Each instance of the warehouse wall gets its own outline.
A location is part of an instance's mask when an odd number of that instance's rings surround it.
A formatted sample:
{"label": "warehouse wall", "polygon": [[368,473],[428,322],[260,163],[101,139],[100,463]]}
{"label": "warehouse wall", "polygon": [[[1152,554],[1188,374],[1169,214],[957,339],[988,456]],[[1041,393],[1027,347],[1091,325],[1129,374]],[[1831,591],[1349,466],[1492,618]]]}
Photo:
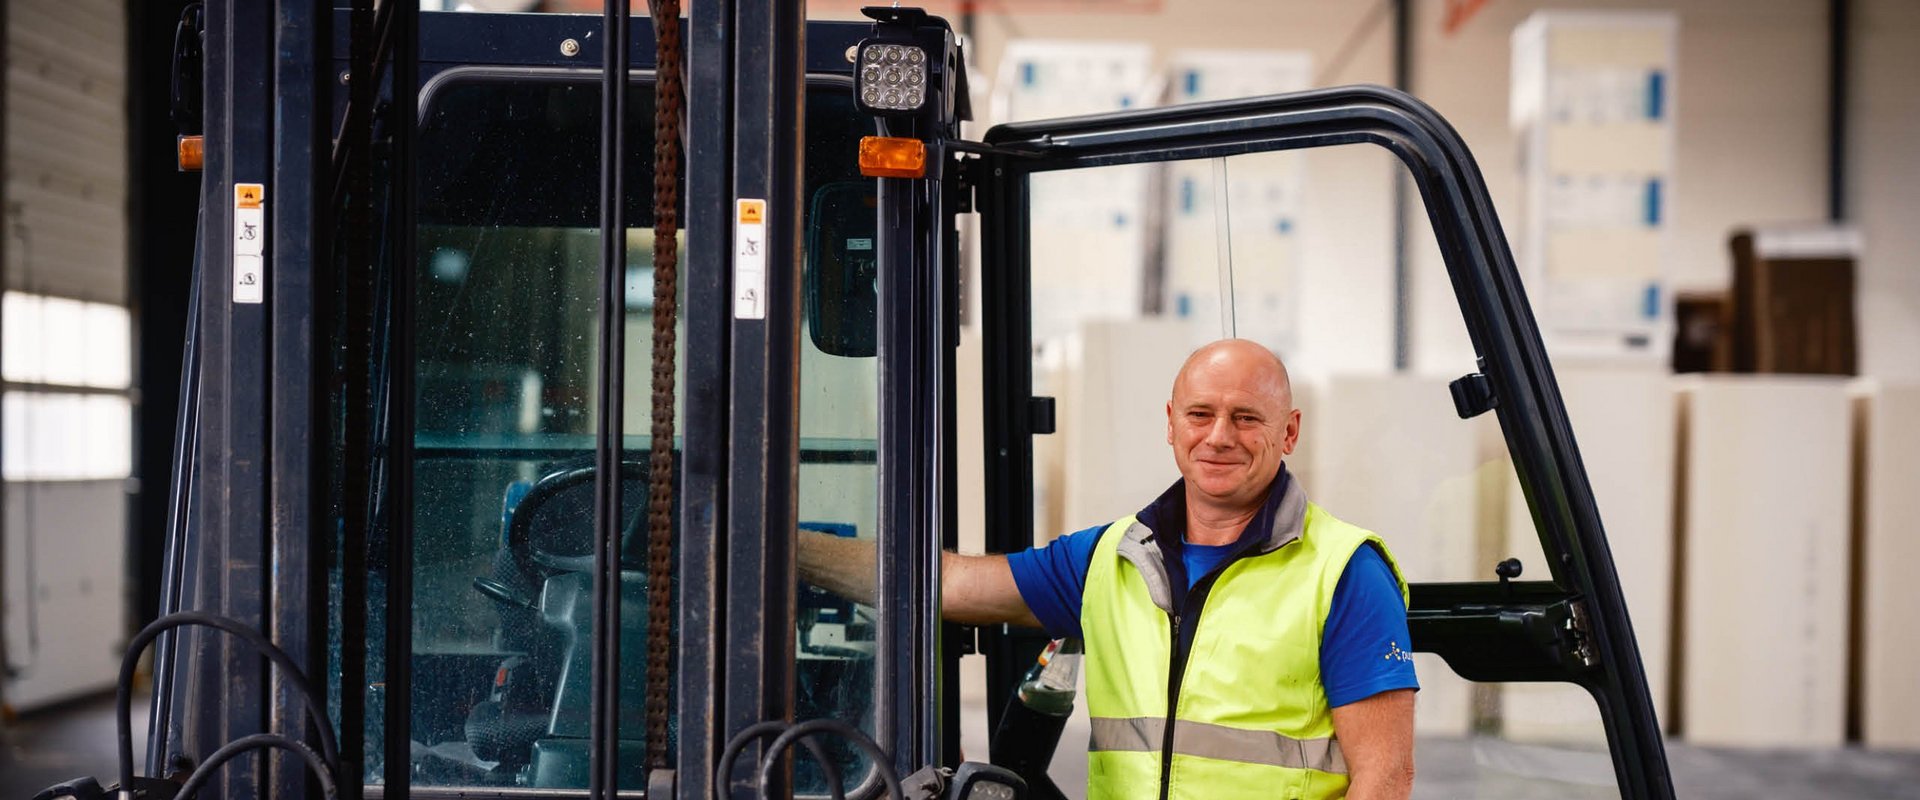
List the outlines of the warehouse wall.
{"label": "warehouse wall", "polygon": [[107,0],[15,0],[6,4],[8,24],[6,181],[8,253],[7,288],[98,302],[125,304],[125,219],[126,165],[124,70],[125,33],[123,8]]}
{"label": "warehouse wall", "polygon": [[1920,226],[1914,225],[1915,209],[1920,207],[1920,150],[1913,145],[1920,127],[1920,94],[1913,89],[1912,78],[1920,73],[1920,4],[1904,0],[1855,0],[1851,73],[1850,157],[1848,207],[1865,235],[1865,251],[1860,263],[1858,299],[1861,329],[1861,368],[1864,374],[1908,381],[1920,381],[1920,298]]}
{"label": "warehouse wall", "polygon": [[131,458],[130,335],[127,311],[126,225],[127,177],[124,5],[113,0],[13,0],[6,4],[5,205],[0,228],[6,238],[4,353],[5,378],[4,525],[0,634],[4,636],[6,676],[0,687],[7,709],[21,711],[112,686],[127,632],[126,492]]}
{"label": "warehouse wall", "polygon": [[[1537,0],[1488,3],[1453,34],[1444,33],[1442,0],[1414,0],[1413,91],[1446,115],[1473,148],[1510,235],[1520,214],[1519,144],[1507,125],[1512,28],[1536,10],[1675,10],[1680,20],[1677,75],[1677,168],[1667,260],[1673,289],[1720,289],[1728,283],[1727,236],[1738,225],[1825,220],[1827,183],[1827,0]],[[1920,379],[1920,359],[1899,357],[1920,347],[1920,231],[1908,221],[1920,198],[1920,157],[1909,144],[1920,123],[1920,101],[1906,84],[1920,68],[1920,5],[1904,0],[1855,0],[1853,27],[1850,205],[1867,241],[1858,292],[1863,372],[1881,377]],[[976,76],[992,80],[1008,40],[1028,38],[1151,42],[1159,63],[1180,48],[1296,49],[1311,52],[1320,84],[1390,83],[1392,22],[1380,2],[1164,0],[1155,12],[979,14],[974,23]],[[1313,267],[1303,279],[1301,347],[1307,375],[1385,371],[1392,363],[1391,173],[1398,168],[1375,148],[1347,148],[1314,155],[1306,186],[1321,213],[1302,222],[1304,260]],[[1413,367],[1423,373],[1452,376],[1471,368],[1471,351],[1430,233],[1417,213],[1411,227]],[[851,5],[823,0],[813,15],[858,17]],[[1356,32],[1350,59],[1334,76],[1324,71]],[[956,14],[950,3],[929,2],[936,13]]]}
{"label": "warehouse wall", "polygon": [[[1729,278],[1728,231],[1743,224],[1824,220],[1826,188],[1826,0],[1647,2],[1643,0],[1581,0],[1577,2],[1490,2],[1455,35],[1445,36],[1437,19],[1441,4],[1416,1],[1414,91],[1448,117],[1475,151],[1510,236],[1514,235],[1521,210],[1518,158],[1520,143],[1507,126],[1511,30],[1535,10],[1674,10],[1679,18],[1678,60],[1675,77],[1676,163],[1666,269],[1674,289],[1724,288]],[[1419,249],[1411,273],[1417,276],[1415,366],[1423,371],[1452,375],[1471,371],[1472,355],[1436,250],[1430,244]]]}

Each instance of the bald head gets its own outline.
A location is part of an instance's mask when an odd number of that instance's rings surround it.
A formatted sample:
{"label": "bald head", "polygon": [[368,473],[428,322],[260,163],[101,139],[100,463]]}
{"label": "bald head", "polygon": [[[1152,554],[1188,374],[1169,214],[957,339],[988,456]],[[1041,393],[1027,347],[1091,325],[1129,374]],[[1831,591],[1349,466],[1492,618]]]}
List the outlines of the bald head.
{"label": "bald head", "polygon": [[1260,506],[1299,435],[1300,412],[1292,407],[1291,386],[1285,365],[1265,346],[1247,340],[1232,339],[1213,342],[1192,353],[1176,376],[1167,408],[1167,439],[1185,483],[1189,513],[1231,519],[1250,515]]}
{"label": "bald head", "polygon": [[1274,398],[1284,408],[1292,408],[1290,377],[1282,360],[1268,348],[1248,339],[1221,339],[1203,346],[1190,355],[1177,374],[1172,385],[1172,396],[1178,398],[1184,388],[1197,373],[1204,372],[1226,378],[1250,391]]}

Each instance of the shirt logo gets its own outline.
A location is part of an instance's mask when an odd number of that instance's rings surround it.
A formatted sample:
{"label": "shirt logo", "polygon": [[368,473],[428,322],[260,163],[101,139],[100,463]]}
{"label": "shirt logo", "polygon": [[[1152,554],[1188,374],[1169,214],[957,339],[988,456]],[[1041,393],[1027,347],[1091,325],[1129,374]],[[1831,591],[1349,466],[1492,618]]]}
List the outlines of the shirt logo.
{"label": "shirt logo", "polygon": [[1382,657],[1386,660],[1405,662],[1411,662],[1412,658],[1411,654],[1401,649],[1398,645],[1396,641],[1390,641],[1390,651]]}

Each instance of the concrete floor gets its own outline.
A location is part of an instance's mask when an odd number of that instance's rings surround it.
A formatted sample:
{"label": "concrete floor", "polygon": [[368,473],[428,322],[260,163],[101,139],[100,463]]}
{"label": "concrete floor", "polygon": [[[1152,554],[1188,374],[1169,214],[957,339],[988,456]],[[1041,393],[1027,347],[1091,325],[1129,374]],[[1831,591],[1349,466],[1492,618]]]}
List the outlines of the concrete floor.
{"label": "concrete floor", "polygon": [[[1670,742],[1668,754],[1679,797],[1694,800],[1845,797],[1851,800],[1913,800],[1920,797],[1920,753],[1868,752],[1852,748],[1817,750],[1734,750],[1699,748]],[[1417,746],[1420,773],[1414,796],[1421,799],[1499,798],[1517,800],[1617,797],[1607,755],[1515,745],[1494,740],[1423,738]],[[51,784],[90,774],[109,784],[117,770],[111,697],[91,700],[19,720],[0,730],[0,798],[24,800]],[[1085,781],[1085,759],[1063,751],[1055,762],[1055,776],[1073,797]],[[139,702],[135,714],[136,754],[144,740],[144,702]],[[1064,738],[1074,741],[1074,730]]]}
{"label": "concrete floor", "polygon": [[[118,782],[117,732],[112,695],[81,700],[28,715],[0,727],[0,799],[26,800],[47,787],[78,777],[94,776],[104,786]],[[146,738],[148,697],[136,696],[131,717],[137,771],[143,763]]]}

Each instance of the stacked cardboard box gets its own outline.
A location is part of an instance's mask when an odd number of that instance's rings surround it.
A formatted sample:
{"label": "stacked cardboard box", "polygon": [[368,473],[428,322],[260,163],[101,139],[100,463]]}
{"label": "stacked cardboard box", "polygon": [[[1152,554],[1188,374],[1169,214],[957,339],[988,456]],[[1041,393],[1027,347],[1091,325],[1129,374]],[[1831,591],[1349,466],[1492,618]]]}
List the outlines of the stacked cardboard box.
{"label": "stacked cardboard box", "polygon": [[1737,232],[1731,243],[1734,264],[1732,350],[1734,371],[1744,372],[1855,375],[1858,369],[1854,310],[1855,270],[1853,254],[1859,246],[1847,231],[1821,230],[1813,231]]}

